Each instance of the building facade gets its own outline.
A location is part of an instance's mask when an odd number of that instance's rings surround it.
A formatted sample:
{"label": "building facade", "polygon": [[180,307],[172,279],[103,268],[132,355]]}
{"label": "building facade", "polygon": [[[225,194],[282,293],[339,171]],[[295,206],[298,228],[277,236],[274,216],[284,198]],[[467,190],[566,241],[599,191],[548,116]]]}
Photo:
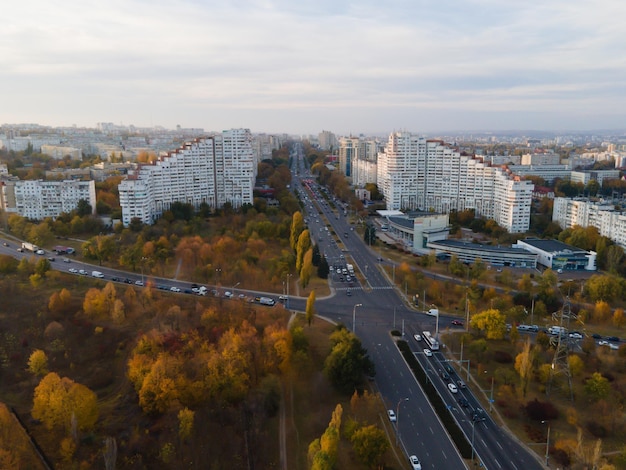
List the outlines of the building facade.
{"label": "building facade", "polygon": [[391,134],[384,151],[378,156],[378,188],[385,195],[387,210],[419,210],[446,213],[471,209],[475,210],[477,215],[493,219],[508,231],[514,233],[527,231],[530,223],[530,210],[534,185],[529,181],[524,181],[500,168],[488,166],[480,159],[462,155],[439,140],[428,140],[413,134],[396,132]]}
{"label": "building facade", "polygon": [[47,218],[56,218],[62,213],[68,213],[77,208],[80,200],[84,200],[89,203],[94,214],[96,207],[95,181],[84,181],[72,180],[56,181],[28,180],[24,181],[6,180],[0,188],[2,194],[0,201],[4,210],[8,213],[15,213],[29,219],[40,220]]}
{"label": "building facade", "polygon": [[626,212],[621,211],[617,211],[612,203],[601,201],[592,201],[587,198],[568,198],[558,197],[554,199],[552,220],[558,224],[562,228],[571,228],[576,226],[585,227],[593,227],[597,228],[600,235],[608,238],[626,250]]}
{"label": "building facade", "polygon": [[134,217],[146,224],[154,223],[175,202],[189,203],[196,209],[203,203],[212,208],[221,208],[227,203],[235,207],[253,203],[253,190],[258,162],[254,155],[251,144],[252,136],[248,129],[232,129],[207,138],[197,139],[166,155],[161,157],[153,164],[141,166],[120,183],[119,190],[123,224],[128,225]]}

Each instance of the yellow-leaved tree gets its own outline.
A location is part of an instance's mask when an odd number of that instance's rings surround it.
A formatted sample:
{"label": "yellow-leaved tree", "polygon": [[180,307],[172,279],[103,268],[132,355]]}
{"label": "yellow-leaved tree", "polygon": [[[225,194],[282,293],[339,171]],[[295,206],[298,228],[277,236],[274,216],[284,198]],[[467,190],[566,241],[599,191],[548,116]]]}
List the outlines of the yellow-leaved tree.
{"label": "yellow-leaved tree", "polygon": [[506,332],[506,320],[504,315],[498,309],[489,309],[477,314],[476,314],[471,318],[470,325],[473,328],[485,332],[486,339],[502,339]]}
{"label": "yellow-leaved tree", "polygon": [[84,385],[77,383],[66,377],[61,378],[58,374],[51,372],[46,375],[35,389],[32,413],[33,418],[41,420],[48,429],[59,427],[69,431],[71,427],[72,415],[76,418],[77,425],[80,430],[88,430],[93,428],[98,418],[99,412],[96,394]]}

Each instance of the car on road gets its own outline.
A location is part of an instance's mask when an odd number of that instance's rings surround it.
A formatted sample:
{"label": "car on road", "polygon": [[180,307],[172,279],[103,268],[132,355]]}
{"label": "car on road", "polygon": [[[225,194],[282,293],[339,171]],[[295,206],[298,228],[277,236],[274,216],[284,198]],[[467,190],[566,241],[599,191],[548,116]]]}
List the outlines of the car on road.
{"label": "car on road", "polygon": [[616,342],[620,342],[620,341],[619,337],[613,336],[611,336],[606,338],[608,339],[606,340]]}
{"label": "car on road", "polygon": [[347,296],[351,296],[352,294],[350,290],[347,290],[346,293]]}
{"label": "car on road", "polygon": [[285,301],[287,300],[287,296],[285,295],[280,295],[279,297],[279,301]]}
{"label": "car on road", "polygon": [[181,292],[181,289],[175,286],[171,286],[173,287],[170,287],[170,291],[175,292]]}
{"label": "car on road", "polygon": [[113,277],[112,276],[111,281],[116,282],[120,282],[121,280],[121,279],[117,277]]}
{"label": "car on road", "polygon": [[79,272],[80,275],[86,275],[88,274],[87,271],[86,271],[82,269],[80,269]]}
{"label": "car on road", "polygon": [[486,417],[484,411],[480,408],[476,408],[473,414],[472,419],[474,422],[478,422],[485,421]]}
{"label": "car on road", "polygon": [[396,422],[397,419],[396,416],[395,412],[393,410],[389,409],[387,412],[389,419],[392,422]]}
{"label": "car on road", "polygon": [[232,292],[228,291],[227,290],[224,294],[224,295],[226,298],[230,298],[234,297],[234,294]]}
{"label": "car on road", "polygon": [[74,268],[70,268],[69,271],[71,273],[78,273],[78,270]]}
{"label": "car on road", "polygon": [[619,348],[619,346],[613,343],[609,343],[608,345],[611,350],[618,350]]}
{"label": "car on road", "polygon": [[411,455],[409,458],[409,460],[413,470],[421,470],[421,464],[419,460],[415,455]]}
{"label": "car on road", "polygon": [[440,370],[438,371],[441,378],[445,381],[446,381],[450,380],[450,376],[444,371],[442,369],[438,369]]}
{"label": "car on road", "polygon": [[458,320],[454,319],[456,320],[452,320],[451,324],[457,326],[462,326],[465,324],[462,321]]}
{"label": "car on road", "polygon": [[583,339],[583,335],[581,333],[577,332],[573,332],[569,333],[569,338],[576,339]]}
{"label": "car on road", "polygon": [[423,349],[423,351],[424,355],[428,357],[432,357],[433,355],[432,351],[430,349],[427,348]]}
{"label": "car on road", "polygon": [[608,341],[604,340],[600,340],[598,343],[599,346],[606,346],[610,343]]}
{"label": "car on road", "polygon": [[458,390],[457,386],[453,383],[448,383],[447,385],[451,393],[455,394],[459,391]]}
{"label": "car on road", "polygon": [[4,242],[3,241],[3,246],[8,247],[9,246],[8,243]]}
{"label": "car on road", "polygon": [[137,280],[136,282],[135,280],[135,285],[139,286],[143,286],[144,285],[143,281],[139,280]]}
{"label": "car on road", "polygon": [[595,333],[593,335],[592,333],[592,338],[596,339],[600,339],[603,337],[599,334]]}
{"label": "car on road", "polygon": [[466,398],[462,397],[461,396],[458,400],[459,405],[465,408],[469,407],[469,402]]}
{"label": "car on road", "polygon": [[415,334],[414,337],[415,340],[418,341],[418,342],[422,340],[421,335],[417,334]]}
{"label": "car on road", "polygon": [[55,262],[56,261],[55,257],[48,257],[48,261],[53,262]]}
{"label": "car on road", "polygon": [[459,389],[466,389],[467,387],[465,383],[461,380],[458,380],[457,383]]}
{"label": "car on road", "polygon": [[72,261],[67,258],[63,258],[63,262],[66,263],[72,263],[70,262]]}
{"label": "car on road", "polygon": [[131,279],[127,278],[123,281],[128,284],[132,284],[134,282]]}

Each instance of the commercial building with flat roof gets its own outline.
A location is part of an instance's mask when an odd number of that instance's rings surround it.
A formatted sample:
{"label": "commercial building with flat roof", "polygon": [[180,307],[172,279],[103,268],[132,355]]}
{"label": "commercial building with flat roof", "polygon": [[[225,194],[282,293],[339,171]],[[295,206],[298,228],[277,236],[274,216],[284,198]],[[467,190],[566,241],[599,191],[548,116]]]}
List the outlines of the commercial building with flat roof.
{"label": "commercial building with flat roof", "polygon": [[570,271],[581,270],[594,271],[597,269],[596,262],[597,253],[593,251],[587,251],[564,243],[557,240],[547,240],[532,238],[528,238],[523,240],[518,240],[516,246],[527,250],[538,255],[538,263],[543,266],[555,270]]}
{"label": "commercial building with flat roof", "polygon": [[517,247],[507,247],[477,244],[458,240],[441,240],[433,242],[429,242],[428,247],[435,250],[439,253],[445,253],[451,256],[456,255],[460,261],[470,264],[479,259],[488,265],[530,268],[536,268],[538,255],[528,250]]}

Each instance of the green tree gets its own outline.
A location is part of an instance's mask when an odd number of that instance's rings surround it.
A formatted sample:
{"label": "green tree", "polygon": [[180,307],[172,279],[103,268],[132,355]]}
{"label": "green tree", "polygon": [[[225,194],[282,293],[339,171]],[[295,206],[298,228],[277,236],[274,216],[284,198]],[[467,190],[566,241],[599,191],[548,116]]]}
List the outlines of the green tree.
{"label": "green tree", "polygon": [[486,338],[489,339],[503,339],[506,332],[506,320],[504,315],[497,309],[489,309],[473,316],[470,321],[470,326],[475,329],[485,332]]}
{"label": "green tree", "polygon": [[35,274],[36,274],[43,278],[46,274],[51,269],[51,265],[48,259],[44,258],[42,258],[36,263],[35,268]]}
{"label": "green tree", "polygon": [[316,295],[314,289],[309,295],[306,305],[305,316],[308,325],[311,326],[316,313],[315,310],[315,305]]}
{"label": "green tree", "polygon": [[610,392],[610,385],[609,381],[598,372],[594,372],[590,378],[585,381],[584,389],[586,394],[591,401],[598,401],[607,398]]}
{"label": "green tree", "polygon": [[98,235],[90,239],[82,245],[83,255],[88,259],[97,260],[99,265],[102,266],[103,261],[109,260],[116,250],[116,243],[113,237],[111,236]]}
{"label": "green tree", "polygon": [[368,467],[373,469],[381,467],[381,461],[384,455],[390,447],[386,433],[381,429],[374,425],[360,427],[351,437],[354,452],[358,460]]}
{"label": "green tree", "polygon": [[88,201],[84,199],[80,199],[77,205],[76,212],[79,217],[87,216],[92,214],[92,207],[88,202]]}
{"label": "green tree", "polygon": [[364,374],[369,375],[373,373],[373,363],[369,358],[366,350],[362,347],[359,339],[352,333],[343,327],[331,334],[331,351],[325,361],[324,370],[331,383],[340,391],[344,393],[350,393],[362,383]]}
{"label": "green tree", "polygon": [[372,246],[376,244],[376,230],[373,224],[367,224],[365,228],[364,235],[364,241],[367,245]]}
{"label": "green tree", "polygon": [[327,260],[325,256],[322,256],[317,269],[317,274],[320,279],[327,279],[329,275],[330,271],[330,268]]}

